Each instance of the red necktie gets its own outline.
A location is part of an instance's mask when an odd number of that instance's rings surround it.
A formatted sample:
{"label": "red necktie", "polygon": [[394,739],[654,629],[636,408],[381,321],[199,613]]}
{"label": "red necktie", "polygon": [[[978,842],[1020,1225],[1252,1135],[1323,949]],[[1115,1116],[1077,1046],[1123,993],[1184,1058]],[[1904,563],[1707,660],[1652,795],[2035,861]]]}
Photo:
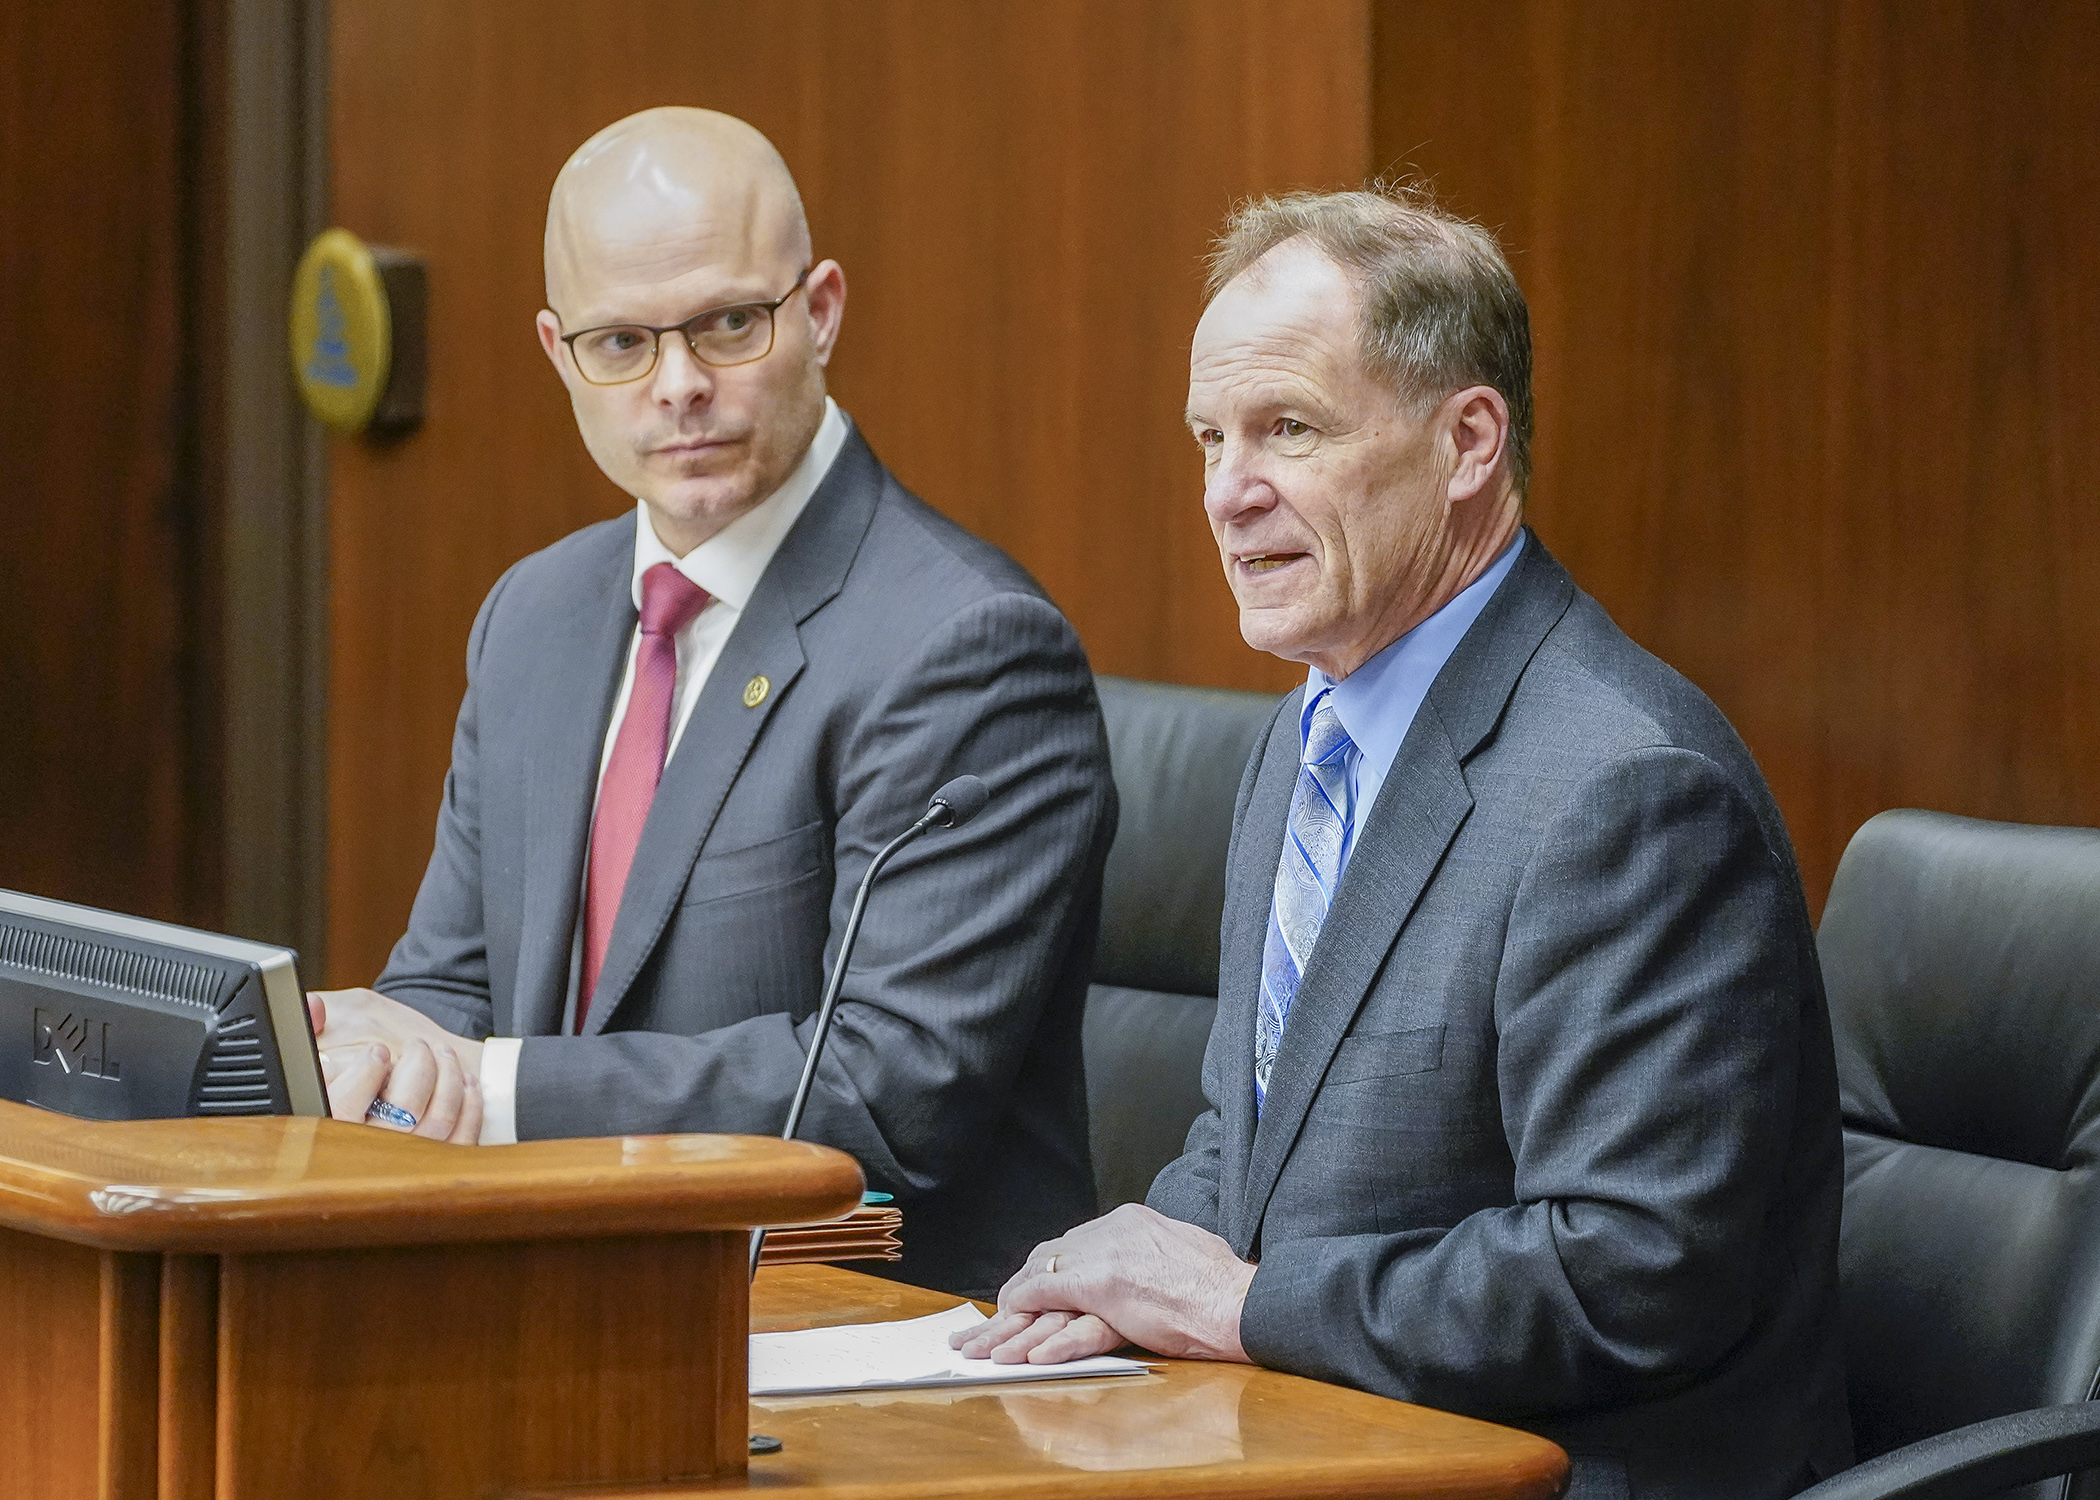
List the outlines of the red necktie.
{"label": "red necktie", "polygon": [[662,771],[670,739],[677,670],[675,637],[711,600],[711,596],[666,562],[645,570],[632,688],[600,786],[592,832],[586,890],[583,965],[575,1025],[580,1034],[598,981],[628,875]]}

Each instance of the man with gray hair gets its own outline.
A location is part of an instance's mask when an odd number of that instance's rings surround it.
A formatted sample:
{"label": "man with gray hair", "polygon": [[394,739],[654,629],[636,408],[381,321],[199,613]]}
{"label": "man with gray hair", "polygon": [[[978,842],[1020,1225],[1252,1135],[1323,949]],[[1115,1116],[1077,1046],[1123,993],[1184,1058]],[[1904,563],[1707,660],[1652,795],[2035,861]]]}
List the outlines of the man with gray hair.
{"label": "man with gray hair", "polygon": [[1037,1247],[965,1352],[1047,1363],[1135,1342],[1171,1355],[1246,1360],[1538,1430],[1570,1450],[1573,1496],[1784,1497],[1851,1457],[1837,1338],[1835,1253],[1843,1170],[1833,1051],[1809,919],[1785,826],[1748,751],[1699,690],[1629,641],[1521,523],[1531,425],[1529,317],[1493,237],[1405,190],[1265,199],[1238,211],[1213,256],[1211,299],[1194,336],[1187,421],[1204,457],[1206,508],[1249,643],[1310,668],[1247,767],[1229,857],[1218,1014],[1203,1066],[1208,1107],[1148,1197]]}

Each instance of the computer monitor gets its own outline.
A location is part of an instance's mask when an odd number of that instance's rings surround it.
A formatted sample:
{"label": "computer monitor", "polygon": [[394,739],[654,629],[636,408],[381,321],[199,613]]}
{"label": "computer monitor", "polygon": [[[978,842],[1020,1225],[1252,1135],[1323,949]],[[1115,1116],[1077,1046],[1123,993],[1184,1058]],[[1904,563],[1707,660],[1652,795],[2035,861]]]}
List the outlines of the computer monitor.
{"label": "computer monitor", "polygon": [[0,889],[0,1098],[98,1120],[281,1115],[326,1116],[326,1089],[293,951]]}

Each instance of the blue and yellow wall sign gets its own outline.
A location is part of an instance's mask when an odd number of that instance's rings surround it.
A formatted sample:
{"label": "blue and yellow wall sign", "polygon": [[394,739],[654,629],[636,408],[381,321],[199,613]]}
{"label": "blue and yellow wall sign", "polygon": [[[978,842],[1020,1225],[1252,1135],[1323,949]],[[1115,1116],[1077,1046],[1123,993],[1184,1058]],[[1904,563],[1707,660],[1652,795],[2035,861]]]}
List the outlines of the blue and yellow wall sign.
{"label": "blue and yellow wall sign", "polygon": [[424,276],[422,262],[409,254],[369,246],[351,232],[336,227],[318,235],[304,254],[294,275],[289,322],[290,351],[294,374],[306,405],[316,418],[341,432],[401,433],[418,425],[422,416]]}

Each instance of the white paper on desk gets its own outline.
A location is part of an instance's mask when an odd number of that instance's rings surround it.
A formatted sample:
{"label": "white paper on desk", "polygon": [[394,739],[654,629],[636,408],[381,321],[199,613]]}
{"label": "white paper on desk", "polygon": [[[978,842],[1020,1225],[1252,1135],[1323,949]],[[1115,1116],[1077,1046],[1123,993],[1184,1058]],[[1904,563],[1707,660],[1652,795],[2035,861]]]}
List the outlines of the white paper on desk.
{"label": "white paper on desk", "polygon": [[965,1302],[945,1312],[899,1322],[858,1324],[778,1333],[753,1334],[749,1339],[749,1393],[754,1396],[811,1394],[872,1388],[970,1385],[1146,1373],[1147,1366],[1137,1361],[1104,1356],[1051,1364],[997,1364],[988,1359],[966,1359],[948,1345],[948,1336],[986,1321],[978,1310]]}

